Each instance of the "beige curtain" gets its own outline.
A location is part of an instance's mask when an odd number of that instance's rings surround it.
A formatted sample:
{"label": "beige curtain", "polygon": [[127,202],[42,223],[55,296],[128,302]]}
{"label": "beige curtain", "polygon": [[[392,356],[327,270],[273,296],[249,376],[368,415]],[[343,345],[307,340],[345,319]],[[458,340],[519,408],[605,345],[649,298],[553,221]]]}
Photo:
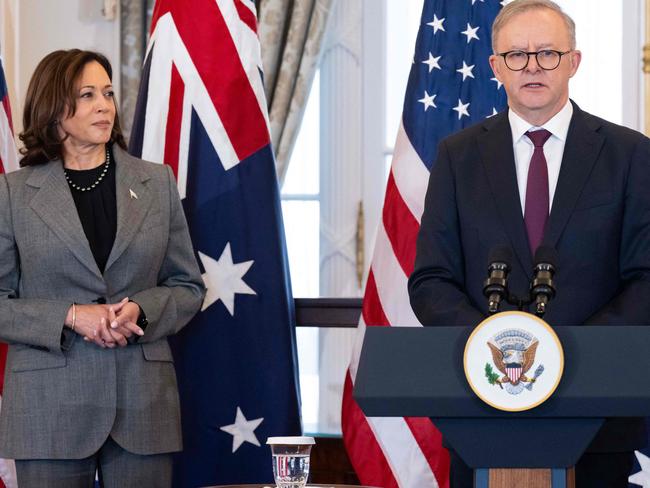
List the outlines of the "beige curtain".
{"label": "beige curtain", "polygon": [[290,157],[301,122],[313,78],[317,69],[325,32],[335,0],[260,0],[259,5],[259,34],[261,46],[267,101],[269,108],[272,141],[276,157],[277,172],[280,182],[284,180]]}
{"label": "beige curtain", "polygon": [[120,82],[121,86],[120,107],[120,120],[125,137],[130,135],[140,82],[142,66],[146,50],[146,46],[154,0],[121,0],[120,6],[121,12],[120,18],[121,40],[121,46],[120,51],[121,59]]}

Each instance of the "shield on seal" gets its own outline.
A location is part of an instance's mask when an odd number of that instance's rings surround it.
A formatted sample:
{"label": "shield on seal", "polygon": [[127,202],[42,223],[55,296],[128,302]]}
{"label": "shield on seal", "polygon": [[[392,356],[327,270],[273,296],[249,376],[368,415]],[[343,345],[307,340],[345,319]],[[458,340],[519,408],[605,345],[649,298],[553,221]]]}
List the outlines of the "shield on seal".
{"label": "shield on seal", "polygon": [[512,384],[517,384],[522,373],[522,364],[506,364],[506,372]]}

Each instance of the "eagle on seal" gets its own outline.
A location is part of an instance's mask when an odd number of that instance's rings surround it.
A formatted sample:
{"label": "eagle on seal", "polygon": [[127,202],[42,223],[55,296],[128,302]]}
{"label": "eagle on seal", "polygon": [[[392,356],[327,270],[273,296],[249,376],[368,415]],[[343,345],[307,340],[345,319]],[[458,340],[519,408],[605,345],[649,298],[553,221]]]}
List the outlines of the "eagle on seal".
{"label": "eagle on seal", "polygon": [[[490,348],[495,366],[504,376],[497,380],[500,384],[510,383],[514,386],[522,382],[527,383],[531,383],[535,382],[535,378],[529,378],[525,375],[531,368],[535,360],[536,350],[539,343],[536,339],[528,348],[522,351],[513,349],[503,350],[503,351],[493,344],[489,342],[487,343]],[[508,369],[515,371],[520,370],[520,374],[508,374]]]}

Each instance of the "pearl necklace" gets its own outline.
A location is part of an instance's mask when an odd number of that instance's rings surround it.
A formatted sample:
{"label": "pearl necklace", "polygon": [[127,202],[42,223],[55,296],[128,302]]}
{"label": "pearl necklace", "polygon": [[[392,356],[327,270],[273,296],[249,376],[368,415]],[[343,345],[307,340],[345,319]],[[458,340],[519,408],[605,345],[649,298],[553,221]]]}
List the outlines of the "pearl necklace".
{"label": "pearl necklace", "polygon": [[102,181],[106,174],[109,168],[110,162],[110,154],[108,148],[106,150],[106,159],[104,163],[103,162],[104,167],[103,171],[94,183],[87,187],[82,187],[74,183],[69,176],[66,170],[64,168],[64,174],[67,181],[72,188],[78,191],[84,192],[89,191],[93,189]]}

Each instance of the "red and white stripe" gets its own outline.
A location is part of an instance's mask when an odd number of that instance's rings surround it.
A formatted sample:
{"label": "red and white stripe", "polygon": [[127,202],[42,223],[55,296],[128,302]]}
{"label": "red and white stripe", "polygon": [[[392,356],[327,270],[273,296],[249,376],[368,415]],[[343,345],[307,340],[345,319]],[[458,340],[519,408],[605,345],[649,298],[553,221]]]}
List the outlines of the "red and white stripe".
{"label": "red and white stripe", "polygon": [[362,317],[359,324],[357,337],[344,387],[342,413],[342,426],[345,445],[354,468],[362,484],[392,488],[448,488],[449,455],[442,445],[442,436],[428,418],[366,418],[353,398],[352,393],[366,326],[415,326],[420,325],[411,308],[408,297],[407,280],[413,269],[415,256],[415,243],[422,213],[429,173],[412,146],[404,129],[400,126],[386,192],[381,222],[379,226],[371,267],[364,296]]}
{"label": "red and white stripe", "polygon": [[[12,171],[18,169],[18,155],[13,134],[13,129],[11,117],[11,113],[8,96],[6,96],[0,100],[0,173]],[[0,459],[0,488],[13,488],[17,487],[15,467],[14,460]],[[0,342],[0,406],[1,406],[7,348],[6,344]]]}
{"label": "red and white stripe", "polygon": [[516,384],[519,380],[521,376],[522,372],[522,367],[520,366],[518,367],[506,367],[506,371],[511,383]]}

